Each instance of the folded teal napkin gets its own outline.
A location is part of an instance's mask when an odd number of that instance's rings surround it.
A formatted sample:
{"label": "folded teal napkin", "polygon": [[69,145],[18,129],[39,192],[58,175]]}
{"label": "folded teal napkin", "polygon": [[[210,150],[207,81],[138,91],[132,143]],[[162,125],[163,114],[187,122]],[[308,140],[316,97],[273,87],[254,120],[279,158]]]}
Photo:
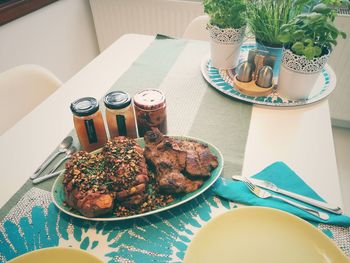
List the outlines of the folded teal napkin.
{"label": "folded teal napkin", "polygon": [[[343,215],[338,215],[323,211],[329,214],[330,218],[326,221],[323,220],[298,208],[292,206],[284,202],[274,198],[261,199],[250,192],[243,182],[235,181],[230,179],[220,178],[214,185],[213,190],[215,194],[226,199],[239,203],[256,206],[264,206],[283,210],[310,221],[341,226],[350,226],[350,217]],[[265,180],[275,183],[278,187],[321,201],[325,201],[313,190],[293,171],[285,164],[282,162],[276,162],[266,168],[262,171],[252,177],[253,178]],[[310,206],[306,204],[285,196],[279,195],[302,204],[306,206]],[[280,194],[274,193],[272,193],[278,195]]]}

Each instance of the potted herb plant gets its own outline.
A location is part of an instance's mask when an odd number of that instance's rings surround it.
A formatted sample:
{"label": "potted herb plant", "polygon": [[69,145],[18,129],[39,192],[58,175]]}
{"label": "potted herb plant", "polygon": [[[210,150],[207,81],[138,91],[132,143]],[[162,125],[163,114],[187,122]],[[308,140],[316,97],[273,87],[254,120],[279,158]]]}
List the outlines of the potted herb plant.
{"label": "potted herb plant", "polygon": [[214,67],[221,69],[226,69],[233,68],[236,66],[241,46],[245,32],[246,24],[246,7],[245,0],[204,0],[204,9],[210,18],[207,28],[209,32],[211,40],[211,60]]}
{"label": "potted herb plant", "polygon": [[[278,88],[280,95],[292,100],[307,99],[309,96],[321,72],[327,61],[332,49],[337,43],[337,39],[339,35],[346,39],[346,34],[335,27],[332,23],[336,16],[336,7],[342,3],[336,0],[331,1],[324,0],[324,3],[320,3],[313,7],[312,12],[308,14],[300,14],[282,27],[282,31],[278,39],[284,44],[284,48],[282,62],[279,79]],[[332,1],[332,4],[327,3]]]}
{"label": "potted herb plant", "polygon": [[303,9],[306,9],[312,0],[285,0],[281,1],[267,0],[251,0],[247,2],[247,22],[250,30],[255,36],[257,49],[267,52],[271,55],[276,57],[275,64],[273,70],[273,75],[278,76],[282,56],[283,44],[278,37],[281,33],[281,29],[282,25],[287,24],[292,18],[301,13]]}

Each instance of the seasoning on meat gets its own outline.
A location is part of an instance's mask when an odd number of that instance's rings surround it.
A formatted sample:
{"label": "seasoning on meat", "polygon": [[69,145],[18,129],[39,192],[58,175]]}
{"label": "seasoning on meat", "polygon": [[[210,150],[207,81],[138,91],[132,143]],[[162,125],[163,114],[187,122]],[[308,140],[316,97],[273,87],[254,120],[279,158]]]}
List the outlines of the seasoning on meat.
{"label": "seasoning on meat", "polygon": [[109,180],[113,182],[114,189],[117,201],[125,206],[137,205],[143,202],[146,198],[146,187],[149,181],[147,168],[145,159],[143,155],[143,149],[137,144],[135,140],[122,136],[120,136],[108,142],[103,148],[102,153],[105,159],[106,168],[105,170],[108,175]]}
{"label": "seasoning on meat", "polygon": [[67,204],[71,207],[78,210],[82,214],[88,217],[93,217],[111,212],[113,209],[115,195],[109,179],[106,175],[104,167],[105,166],[104,157],[99,154],[92,154],[84,151],[80,151],[73,154],[70,159],[66,164],[66,170],[63,183],[64,185],[65,199]]}

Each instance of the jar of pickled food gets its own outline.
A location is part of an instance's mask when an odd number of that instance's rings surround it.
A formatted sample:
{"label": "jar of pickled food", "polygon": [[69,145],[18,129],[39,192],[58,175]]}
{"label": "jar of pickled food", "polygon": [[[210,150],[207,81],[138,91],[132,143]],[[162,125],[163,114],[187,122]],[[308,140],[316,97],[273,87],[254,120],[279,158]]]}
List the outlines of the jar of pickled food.
{"label": "jar of pickled food", "polygon": [[149,89],[138,92],[134,97],[134,104],[139,136],[143,137],[145,133],[151,129],[151,127],[155,127],[159,129],[163,134],[167,134],[167,125],[166,102],[165,97],[163,93],[159,90],[153,89]]}
{"label": "jar of pickled food", "polygon": [[107,136],[103,120],[102,115],[99,109],[99,105],[96,99],[91,97],[85,97],[77,100],[71,103],[70,107],[73,114],[73,118],[74,124],[79,141],[81,146],[83,150],[90,152],[104,146],[107,141]]}
{"label": "jar of pickled food", "polygon": [[107,94],[104,98],[104,103],[106,107],[106,118],[108,126],[110,137],[111,138],[118,136],[125,136],[133,138],[137,138],[136,126],[135,119],[134,110],[132,106],[132,102],[130,97],[127,93],[120,91],[114,91]]}

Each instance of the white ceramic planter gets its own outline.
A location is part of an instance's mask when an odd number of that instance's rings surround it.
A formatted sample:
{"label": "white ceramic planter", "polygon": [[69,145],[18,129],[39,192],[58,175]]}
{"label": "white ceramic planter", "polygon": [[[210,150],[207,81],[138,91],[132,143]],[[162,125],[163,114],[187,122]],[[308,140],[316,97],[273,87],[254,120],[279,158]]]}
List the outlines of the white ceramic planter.
{"label": "white ceramic planter", "polygon": [[310,60],[306,59],[306,57],[294,54],[291,50],[285,49],[283,52],[282,63],[280,69],[278,84],[278,91],[279,95],[287,99],[292,100],[299,100],[308,99],[316,83],[319,76],[329,57],[329,53],[321,57]]}
{"label": "white ceramic planter", "polygon": [[209,30],[211,41],[211,58],[212,64],[215,68],[222,69],[228,69],[236,67],[238,60],[240,51],[240,47],[242,43],[245,31],[245,27],[237,29],[233,28],[228,28],[222,29],[216,26],[208,24],[207,29]]}

